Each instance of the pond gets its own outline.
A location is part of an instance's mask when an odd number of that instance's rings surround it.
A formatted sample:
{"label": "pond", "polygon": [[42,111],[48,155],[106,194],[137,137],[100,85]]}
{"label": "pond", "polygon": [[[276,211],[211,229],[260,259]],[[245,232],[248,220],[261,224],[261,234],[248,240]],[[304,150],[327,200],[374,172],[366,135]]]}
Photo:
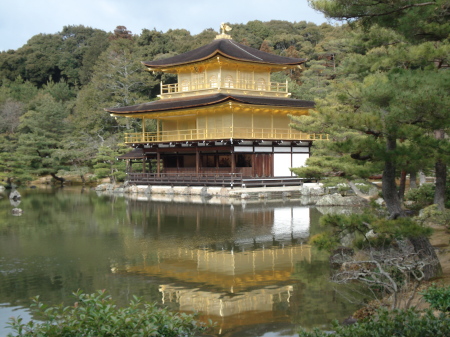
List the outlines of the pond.
{"label": "pond", "polygon": [[186,197],[146,197],[132,198],[114,195],[100,195],[90,190],[75,188],[53,189],[20,189],[22,216],[14,216],[7,192],[0,198],[0,336],[6,336],[8,330],[4,328],[9,317],[19,315],[26,320],[33,318],[29,310],[30,298],[39,295],[42,301],[49,304],[73,304],[72,292],[80,289],[88,293],[105,288],[119,304],[127,304],[135,295],[177,311],[199,313],[201,318],[217,322],[213,336],[295,336],[299,325],[307,328],[328,326],[333,319],[343,320],[358,308],[358,302],[349,302],[346,291],[329,282],[330,269],[327,255],[306,244],[308,237],[321,232],[318,222],[323,213],[317,208],[304,206],[297,200],[238,201],[193,199]]}

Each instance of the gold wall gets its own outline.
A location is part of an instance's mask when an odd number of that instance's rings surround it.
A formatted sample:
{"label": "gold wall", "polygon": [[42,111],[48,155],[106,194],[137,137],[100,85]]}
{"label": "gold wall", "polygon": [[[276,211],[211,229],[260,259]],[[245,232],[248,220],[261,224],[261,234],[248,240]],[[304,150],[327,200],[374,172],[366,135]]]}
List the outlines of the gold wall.
{"label": "gold wall", "polygon": [[205,130],[213,133],[218,132],[223,129],[229,130],[232,128],[244,128],[266,129],[289,128],[290,118],[285,115],[279,115],[259,114],[252,112],[246,112],[230,114],[229,109],[225,109],[228,111],[219,111],[213,114],[199,114],[195,116],[173,118],[161,119],[162,123],[162,127],[161,131],[166,132],[184,130],[184,131],[197,129],[198,131]]}
{"label": "gold wall", "polygon": [[201,68],[202,72],[198,72],[199,68],[185,69],[181,70],[178,74],[178,92],[183,92],[213,88],[233,88],[263,91],[269,91],[270,79],[270,72],[259,69],[253,70],[240,70],[236,68],[234,70],[232,67],[224,68],[216,66],[216,67]]}

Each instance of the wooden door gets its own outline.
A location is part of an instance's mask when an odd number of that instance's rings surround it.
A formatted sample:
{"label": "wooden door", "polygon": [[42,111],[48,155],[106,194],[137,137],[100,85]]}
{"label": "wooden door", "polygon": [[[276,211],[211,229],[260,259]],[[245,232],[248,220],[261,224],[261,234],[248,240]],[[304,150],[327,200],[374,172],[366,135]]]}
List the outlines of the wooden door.
{"label": "wooden door", "polygon": [[254,154],[253,167],[253,173],[254,177],[272,177],[273,175],[273,154],[269,153],[261,153],[263,154],[257,153],[259,154]]}

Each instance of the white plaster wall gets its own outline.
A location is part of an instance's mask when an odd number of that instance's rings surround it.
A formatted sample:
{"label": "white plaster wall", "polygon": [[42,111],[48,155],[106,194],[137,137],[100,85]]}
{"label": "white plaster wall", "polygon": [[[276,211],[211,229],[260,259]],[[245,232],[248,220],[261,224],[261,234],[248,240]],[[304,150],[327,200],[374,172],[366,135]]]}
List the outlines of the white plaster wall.
{"label": "white plaster wall", "polygon": [[274,175],[275,177],[280,176],[291,176],[290,167],[292,167],[291,160],[291,154],[289,153],[275,153],[274,156]]}
{"label": "white plaster wall", "polygon": [[309,158],[309,154],[307,153],[294,153],[293,155],[292,166],[293,168],[306,166],[305,165],[305,161],[306,163],[307,158]]}

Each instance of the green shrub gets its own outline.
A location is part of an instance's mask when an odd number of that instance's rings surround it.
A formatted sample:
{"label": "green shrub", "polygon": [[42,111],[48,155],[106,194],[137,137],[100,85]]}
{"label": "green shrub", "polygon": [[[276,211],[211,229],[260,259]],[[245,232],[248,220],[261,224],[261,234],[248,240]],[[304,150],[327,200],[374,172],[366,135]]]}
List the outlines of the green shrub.
{"label": "green shrub", "polygon": [[446,287],[439,287],[434,284],[432,286],[427,288],[426,290],[421,293],[424,299],[429,303],[431,308],[438,310],[442,312],[450,312],[450,286]]}
{"label": "green shrub", "polygon": [[413,201],[415,203],[414,208],[420,209],[432,204],[434,199],[434,192],[435,188],[433,184],[424,184],[419,187],[414,189],[407,190],[409,191],[405,193],[405,200],[409,201]]}
{"label": "green shrub", "polygon": [[328,177],[325,179],[323,179],[323,186],[326,187],[330,188],[331,187],[335,187],[338,185],[340,185],[348,190],[350,188],[347,183],[347,180],[343,178],[339,177]]}
{"label": "green shrub", "polygon": [[[321,217],[319,223],[324,229],[321,234],[310,238],[310,243],[321,249],[331,250],[342,244],[342,240],[351,235],[353,239],[352,244],[355,247],[360,249],[372,247],[382,248],[387,246],[396,239],[416,238],[423,236],[429,237],[432,233],[432,229],[424,226],[410,218],[400,218],[393,220],[378,218],[373,214],[367,212],[362,214],[352,214],[348,215],[336,214],[328,214]],[[377,234],[373,237],[363,236],[371,230]]]}
{"label": "green shrub", "polygon": [[125,180],[127,176],[125,172],[123,171],[118,171],[113,174],[113,175],[116,181],[121,182],[125,181]]}
{"label": "green shrub", "polygon": [[325,170],[322,168],[314,166],[307,166],[303,167],[297,168],[292,168],[291,171],[299,177],[304,178],[317,180],[322,178],[325,174]]}
{"label": "green shrub", "polygon": [[[413,209],[421,209],[434,203],[434,197],[435,185],[428,183],[422,185],[419,187],[414,189],[410,189],[405,195],[405,200],[414,202]],[[446,200],[445,207],[450,209],[450,181],[447,179],[447,186],[445,194],[446,194]]]}
{"label": "green shrub", "polygon": [[413,337],[436,336],[450,336],[450,318],[443,314],[435,316],[431,310],[424,312],[419,312],[412,309],[388,311],[387,309],[380,309],[374,317],[352,325],[343,326],[335,322],[333,328],[336,332],[333,334],[316,329],[312,331],[301,330],[298,337],[324,337],[328,336],[339,337],[353,337],[357,336],[372,337],[383,337],[402,336]]}
{"label": "green shrub", "polygon": [[119,308],[105,291],[100,291],[89,295],[79,291],[74,294],[76,301],[73,306],[64,307],[60,306],[48,307],[39,301],[38,297],[34,299],[32,307],[38,316],[44,320],[41,324],[31,321],[23,324],[21,318],[11,318],[8,326],[20,336],[34,337],[43,336],[49,337],[58,336],[113,336],[117,337],[134,336],[162,336],[166,337],[185,336],[192,336],[197,332],[205,330],[204,325],[196,321],[193,315],[173,313],[165,309],[157,308],[155,304],[149,304],[134,296],[128,307]]}
{"label": "green shrub", "polygon": [[439,210],[436,204],[434,204],[429,206],[422,209],[420,215],[415,219],[420,223],[424,224],[431,223],[435,225],[445,226],[450,229],[450,210],[446,209],[442,211]]}

